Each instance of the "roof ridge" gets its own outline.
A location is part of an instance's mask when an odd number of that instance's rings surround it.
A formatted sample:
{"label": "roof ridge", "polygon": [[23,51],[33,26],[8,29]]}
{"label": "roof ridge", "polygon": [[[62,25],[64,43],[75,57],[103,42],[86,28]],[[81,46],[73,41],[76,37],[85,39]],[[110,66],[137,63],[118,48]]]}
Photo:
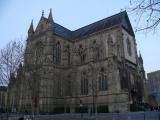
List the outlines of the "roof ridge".
{"label": "roof ridge", "polygon": [[53,23],[56,24],[70,31],[71,32],[73,31],[69,29],[55,22]]}
{"label": "roof ridge", "polygon": [[[110,16],[100,20],[92,23],[88,25],[82,27],[75,30],[71,30],[55,22],[54,21],[55,25],[55,32],[56,32],[60,35],[69,39],[74,39],[79,38],[86,35],[93,33],[97,31],[104,30],[102,29],[108,28],[114,25],[118,25],[117,24],[121,25],[132,35],[134,35],[134,33],[132,29],[132,27],[130,23],[130,21],[128,17],[126,18],[126,16],[128,16],[126,11],[121,11],[123,12],[120,12],[116,14]],[[127,19],[124,22],[123,19]]]}
{"label": "roof ridge", "polygon": [[[73,30],[73,32],[78,31],[78,30],[86,27],[97,23],[104,20],[114,17],[123,13],[126,13],[126,9],[125,11],[120,12],[116,14],[110,16],[102,19],[89,24],[75,30]],[[71,31],[72,31],[72,30],[71,29]]]}

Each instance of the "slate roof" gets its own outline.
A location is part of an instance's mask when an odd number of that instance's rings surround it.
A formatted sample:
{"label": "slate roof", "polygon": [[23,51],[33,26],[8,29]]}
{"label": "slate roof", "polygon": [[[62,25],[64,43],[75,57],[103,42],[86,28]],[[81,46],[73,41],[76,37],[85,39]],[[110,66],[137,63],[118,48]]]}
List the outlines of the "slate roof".
{"label": "slate roof", "polygon": [[61,36],[67,39],[75,41],[73,40],[75,40],[84,36],[86,36],[95,32],[97,32],[111,27],[116,25],[120,25],[125,29],[132,35],[134,36],[134,33],[131,25],[126,11],[122,11],[124,12],[121,12],[112,16],[106,18],[96,22],[83,27],[78,29],[74,31],[72,31],[56,23],[54,23],[54,29],[55,33],[56,33]]}
{"label": "slate roof", "polygon": [[5,86],[0,86],[0,91],[7,91],[7,87]]}
{"label": "slate roof", "polygon": [[72,34],[74,33],[70,30],[56,23],[54,23],[54,32],[63,37],[68,39],[72,39]]}

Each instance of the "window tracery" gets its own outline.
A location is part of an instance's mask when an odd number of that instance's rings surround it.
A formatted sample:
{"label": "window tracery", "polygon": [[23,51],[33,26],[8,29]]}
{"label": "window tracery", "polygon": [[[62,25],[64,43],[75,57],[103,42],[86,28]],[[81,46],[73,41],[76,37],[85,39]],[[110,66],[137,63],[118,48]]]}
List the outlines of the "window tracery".
{"label": "window tracery", "polygon": [[99,73],[98,77],[99,87],[99,91],[106,91],[108,88],[108,80],[107,75],[103,68],[102,68]]}

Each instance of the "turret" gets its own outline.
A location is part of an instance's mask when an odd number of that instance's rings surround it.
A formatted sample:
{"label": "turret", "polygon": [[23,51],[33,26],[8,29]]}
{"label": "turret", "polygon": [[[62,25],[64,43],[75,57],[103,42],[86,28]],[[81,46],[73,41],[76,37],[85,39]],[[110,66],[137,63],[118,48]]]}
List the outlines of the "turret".
{"label": "turret", "polygon": [[28,31],[28,38],[29,38],[34,34],[33,21],[32,19],[30,27]]}

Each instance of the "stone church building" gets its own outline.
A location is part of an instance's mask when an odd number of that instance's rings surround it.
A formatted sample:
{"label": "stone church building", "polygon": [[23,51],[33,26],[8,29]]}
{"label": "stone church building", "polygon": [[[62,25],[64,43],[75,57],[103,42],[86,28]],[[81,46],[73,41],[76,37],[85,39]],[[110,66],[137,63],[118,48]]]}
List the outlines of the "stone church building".
{"label": "stone church building", "polygon": [[19,111],[27,111],[41,114],[50,113],[78,113],[82,111],[85,112],[123,112],[130,111],[130,107],[134,102],[143,101],[144,97],[143,84],[145,80],[145,74],[143,66],[143,58],[137,54],[137,46],[135,36],[126,11],[124,11],[96,22],[83,27],[76,30],[72,31],[62,26],[55,22],[52,16],[52,12],[50,11],[48,18],[44,17],[44,11],[37,26],[34,30],[33,24],[33,20],[28,31],[28,36],[24,56],[24,63],[19,68],[17,72],[17,76],[12,75],[13,80],[10,85],[11,96],[10,99],[10,106],[15,108]]}

